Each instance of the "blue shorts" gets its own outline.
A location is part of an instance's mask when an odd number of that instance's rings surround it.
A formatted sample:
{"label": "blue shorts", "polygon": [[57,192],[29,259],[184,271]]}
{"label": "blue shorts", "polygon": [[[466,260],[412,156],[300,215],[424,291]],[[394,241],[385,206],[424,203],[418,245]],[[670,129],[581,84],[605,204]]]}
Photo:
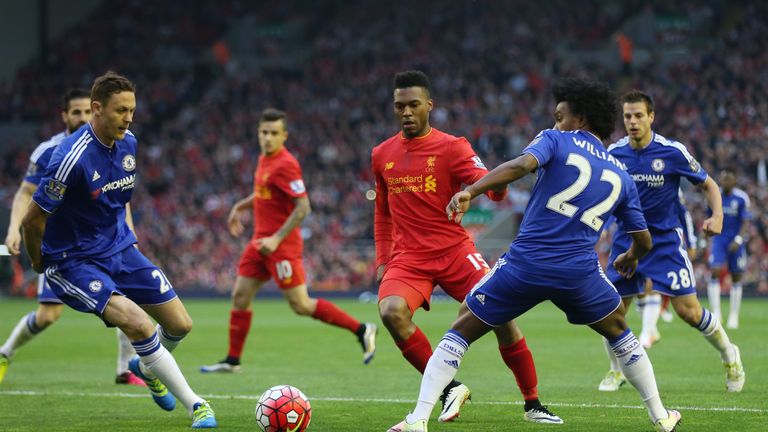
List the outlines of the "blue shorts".
{"label": "blue shorts", "polygon": [[622,297],[633,296],[644,293],[644,282],[646,278],[651,279],[653,284],[653,290],[671,297],[690,295],[696,293],[695,275],[684,244],[682,228],[677,228],[673,230],[657,232],[651,232],[653,244],[652,249],[649,254],[640,260],[637,270],[631,279],[625,279],[613,268],[613,263],[618,255],[624,252],[630,247],[631,239],[628,235],[623,234],[617,236],[612,247],[606,273]]}
{"label": "blue shorts", "polygon": [[746,269],[746,264],[747,258],[745,245],[743,244],[734,252],[729,252],[728,248],[732,240],[721,236],[715,236],[712,241],[712,245],[709,257],[709,263],[710,267],[722,267],[727,261],[728,269],[731,273],[743,273]]}
{"label": "blue shorts", "polygon": [[44,275],[38,275],[38,302],[45,304],[62,304],[63,302],[54,294],[49,285]]}
{"label": "blue shorts", "polygon": [[82,312],[89,312],[101,316],[112,295],[123,295],[140,305],[153,305],[162,304],[177,298],[173,288],[161,270],[135,248],[131,246],[107,258],[96,260],[85,258],[72,259],[49,267],[45,270],[46,278],[55,295],[70,307]]}
{"label": "blue shorts", "polygon": [[466,303],[472,313],[489,326],[499,326],[521,315],[543,301],[550,300],[566,314],[568,321],[574,324],[590,324],[598,322],[610,314],[620,306],[621,299],[616,290],[606,277],[597,261],[594,268],[577,275],[567,271],[542,270],[537,268],[523,268],[523,264],[512,264],[512,259],[505,253],[497,262],[492,271],[479,281],[466,297]]}

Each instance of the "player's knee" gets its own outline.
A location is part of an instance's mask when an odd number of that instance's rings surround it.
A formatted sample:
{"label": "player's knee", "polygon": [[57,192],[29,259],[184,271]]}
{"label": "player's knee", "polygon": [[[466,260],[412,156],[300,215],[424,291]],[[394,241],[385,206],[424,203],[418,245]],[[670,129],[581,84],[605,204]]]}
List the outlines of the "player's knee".
{"label": "player's knee", "polygon": [[312,302],[308,299],[304,300],[289,300],[289,305],[292,311],[298,315],[305,316],[310,316],[313,314],[314,310]]}
{"label": "player's knee", "polygon": [[721,268],[719,267],[714,267],[710,269],[712,279],[719,279],[720,277],[721,272]]}
{"label": "player's knee", "polygon": [[39,308],[37,312],[36,311],[35,322],[36,326],[41,330],[46,328],[57,321],[60,317],[63,309],[63,307],[59,305],[49,306]]}
{"label": "player's knee", "polygon": [[379,303],[379,314],[384,324],[390,329],[394,329],[406,326],[410,323],[410,312],[406,304],[398,302],[387,301],[386,298]]}

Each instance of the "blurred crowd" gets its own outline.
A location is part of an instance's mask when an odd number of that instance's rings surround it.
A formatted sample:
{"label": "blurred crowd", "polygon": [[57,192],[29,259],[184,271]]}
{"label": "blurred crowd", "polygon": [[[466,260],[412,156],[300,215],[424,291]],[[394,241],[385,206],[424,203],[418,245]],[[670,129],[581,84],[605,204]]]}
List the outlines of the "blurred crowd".
{"label": "blurred crowd", "polygon": [[[674,4],[632,1],[618,3],[580,2],[578,9],[569,2],[419,2],[403,7],[382,2],[321,1],[312,3],[270,4],[202,1],[193,9],[169,0],[151,2],[134,0],[122,10],[117,25],[104,25],[112,11],[105,7],[55,42],[49,57],[22,68],[14,82],[0,86],[0,121],[42,120],[41,139],[58,132],[58,96],[71,84],[87,85],[109,67],[137,81],[139,104],[133,130],[139,140],[139,183],[133,203],[141,249],[162,266],[178,290],[229,291],[246,237],[234,238],[226,232],[225,218],[233,202],[250,194],[258,155],[257,128],[261,109],[272,105],[289,113],[289,149],[301,162],[314,211],[301,227],[305,242],[305,263],[313,290],[365,290],[374,287],[373,204],[364,194],[373,187],[369,166],[371,148],[399,130],[391,109],[391,78],[398,69],[421,68],[432,77],[435,106],[430,118],[434,127],[469,138],[489,168],[517,155],[538,131],[553,125],[550,84],[555,77],[578,74],[611,81],[619,92],[637,86],[656,97],[655,131],[684,143],[714,177],[725,166],[737,169],[740,186],[750,195],[755,217],[749,241],[749,271],[744,280],[768,294],[768,262],[768,189],[765,184],[768,126],[768,51],[767,6],[757,2],[716,2],[703,8],[695,2]],[[607,68],[596,60],[584,61],[578,51],[604,49],[627,20],[640,14],[690,14],[692,7],[713,18],[711,30],[699,39],[677,29],[659,31],[654,42],[667,44],[673,31],[675,40],[691,38],[691,50],[677,60],[651,61],[632,70]],[[229,27],[248,14],[259,29],[299,23],[301,30],[287,39],[258,39],[248,53],[266,64],[256,70],[236,55],[220,54]],[[35,144],[29,143],[5,158],[0,180],[0,201],[8,207]],[[705,218],[706,202],[694,188],[686,187],[687,200],[698,225]],[[514,187],[506,206],[523,211],[530,181]],[[93,25],[99,26],[100,44],[92,43]],[[302,57],[290,51],[300,45]]]}

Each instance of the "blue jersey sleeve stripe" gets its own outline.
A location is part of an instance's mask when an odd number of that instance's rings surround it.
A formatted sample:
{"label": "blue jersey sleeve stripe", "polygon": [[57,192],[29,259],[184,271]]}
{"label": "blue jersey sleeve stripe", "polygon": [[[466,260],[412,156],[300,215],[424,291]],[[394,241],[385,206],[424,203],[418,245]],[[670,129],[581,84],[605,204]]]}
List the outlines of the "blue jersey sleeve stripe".
{"label": "blue jersey sleeve stripe", "polygon": [[689,163],[693,160],[692,156],[684,145],[679,142],[669,140],[664,137],[660,135],[656,134],[655,136],[660,144],[667,147],[671,147],[675,148],[680,151]]}
{"label": "blue jersey sleeve stripe", "polygon": [[744,202],[745,209],[749,209],[751,205],[750,199],[748,195],[743,190],[736,188],[733,189],[733,194],[738,197],[742,199]]}
{"label": "blue jersey sleeve stripe", "polygon": [[59,144],[62,140],[64,134],[60,134],[51,138],[51,139],[38,145],[38,146],[33,152],[30,157],[30,161],[36,164],[40,157],[49,149]]}
{"label": "blue jersey sleeve stripe", "polygon": [[[77,150],[73,145],[73,149],[69,153],[72,154],[67,161],[66,168],[63,163],[59,168],[56,178],[61,181],[65,183],[72,169],[76,164],[82,154],[85,150],[88,144],[93,138],[89,137],[84,140],[80,141],[77,145]],[[73,155],[73,150],[75,152]]]}

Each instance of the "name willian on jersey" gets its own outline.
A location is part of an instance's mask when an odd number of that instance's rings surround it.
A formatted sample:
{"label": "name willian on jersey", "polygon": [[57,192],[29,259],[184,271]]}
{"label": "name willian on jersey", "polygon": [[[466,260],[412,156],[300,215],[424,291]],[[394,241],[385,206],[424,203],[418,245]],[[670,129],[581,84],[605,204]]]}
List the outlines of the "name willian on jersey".
{"label": "name willian on jersey", "polygon": [[605,150],[596,148],[593,144],[588,141],[584,140],[579,140],[573,137],[573,141],[575,145],[585,150],[594,156],[600,159],[605,160],[612,163],[616,166],[626,171],[627,169],[626,165],[615,158],[606,151]]}

